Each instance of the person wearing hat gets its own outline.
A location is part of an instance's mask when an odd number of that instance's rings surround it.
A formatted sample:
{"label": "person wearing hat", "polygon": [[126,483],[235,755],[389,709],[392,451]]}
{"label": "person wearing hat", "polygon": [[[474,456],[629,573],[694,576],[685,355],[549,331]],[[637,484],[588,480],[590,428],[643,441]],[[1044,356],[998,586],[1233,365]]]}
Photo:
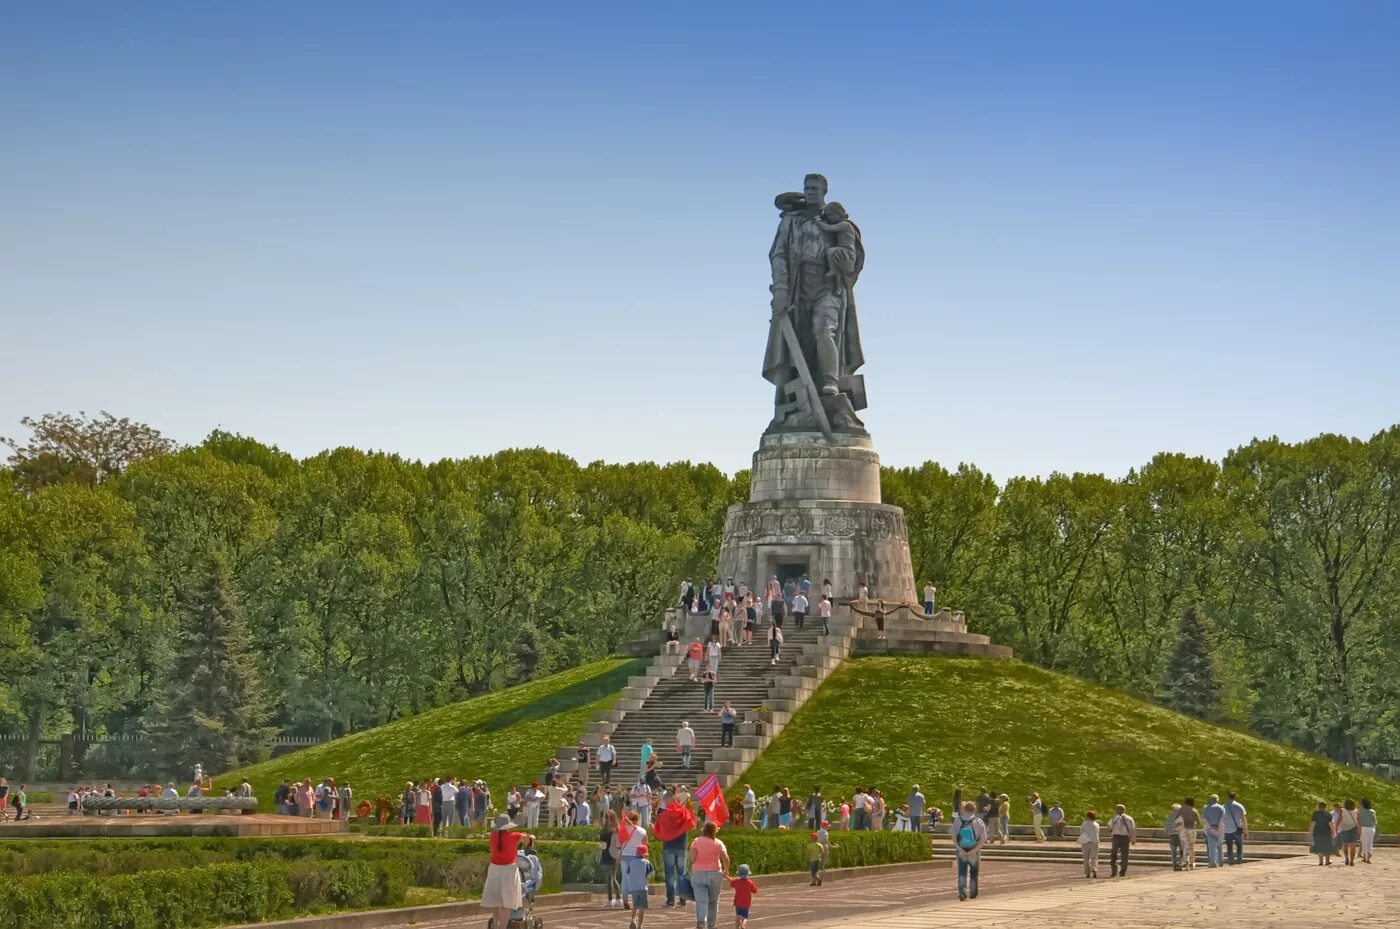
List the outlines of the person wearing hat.
{"label": "person wearing hat", "polygon": [[753,895],[757,893],[758,888],[750,876],[751,870],[748,864],[740,864],[736,871],[736,877],[730,879],[729,883],[734,893],[735,919],[736,929],[746,929],[746,923],[750,912]]}
{"label": "person wearing hat", "polygon": [[622,875],[621,890],[625,900],[630,899],[632,918],[629,924],[629,929],[642,929],[645,912],[648,907],[648,899],[647,884],[655,868],[648,859],[648,846],[643,842],[635,847],[636,856],[632,857],[624,856],[622,863]]}
{"label": "person wearing hat", "polygon": [[517,864],[517,853],[524,834],[511,829],[512,822],[509,816],[502,814],[493,819],[489,839],[490,859],[480,904],[483,909],[494,910],[494,926],[498,929],[506,929],[509,925],[511,911],[520,908],[524,902],[520,874]]}
{"label": "person wearing hat", "polygon": [[820,886],[822,882],[821,872],[826,850],[820,840],[819,833],[814,831],[809,834],[809,842],[807,848],[807,856],[811,880],[808,886]]}

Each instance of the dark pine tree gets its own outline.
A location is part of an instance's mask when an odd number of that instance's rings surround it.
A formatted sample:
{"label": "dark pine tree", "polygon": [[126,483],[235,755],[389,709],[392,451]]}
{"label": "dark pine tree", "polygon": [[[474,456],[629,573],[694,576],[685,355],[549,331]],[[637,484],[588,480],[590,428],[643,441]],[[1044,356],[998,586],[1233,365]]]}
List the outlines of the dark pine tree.
{"label": "dark pine tree", "polygon": [[1167,661],[1161,692],[1161,704],[1178,712],[1207,720],[1217,720],[1220,709],[1220,686],[1215,667],[1213,647],[1208,621],[1200,607],[1193,604],[1185,610],[1178,624],[1176,643]]}
{"label": "dark pine tree", "polygon": [[155,764],[165,772],[189,772],[197,762],[213,774],[266,758],[276,731],[268,722],[270,714],[260,690],[254,656],[244,618],[231,592],[227,566],[221,559],[213,560],[200,588],[181,604],[175,658],[162,698],[146,718]]}

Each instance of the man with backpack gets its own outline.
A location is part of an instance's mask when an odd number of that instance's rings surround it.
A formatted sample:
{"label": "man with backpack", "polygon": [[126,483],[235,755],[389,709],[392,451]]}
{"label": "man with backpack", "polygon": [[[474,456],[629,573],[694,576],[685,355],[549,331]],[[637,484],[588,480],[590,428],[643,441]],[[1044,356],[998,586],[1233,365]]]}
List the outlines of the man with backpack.
{"label": "man with backpack", "polygon": [[953,815],[950,822],[950,831],[957,853],[957,880],[959,900],[964,902],[970,895],[974,900],[978,894],[978,883],[981,849],[987,843],[988,833],[985,821],[977,814],[977,805],[970,801],[963,804],[961,812]]}

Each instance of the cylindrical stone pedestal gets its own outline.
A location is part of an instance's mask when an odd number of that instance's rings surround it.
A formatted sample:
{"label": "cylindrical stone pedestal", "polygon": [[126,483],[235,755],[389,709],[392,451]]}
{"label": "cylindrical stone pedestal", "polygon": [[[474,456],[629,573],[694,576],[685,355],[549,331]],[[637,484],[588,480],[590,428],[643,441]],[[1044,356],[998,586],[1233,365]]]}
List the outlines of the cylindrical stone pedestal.
{"label": "cylindrical stone pedestal", "polygon": [[824,580],[830,580],[836,599],[853,598],[862,582],[869,586],[870,598],[900,603],[917,602],[903,512],[901,508],[881,503],[879,461],[869,438],[837,434],[833,445],[819,432],[765,434],[753,459],[750,501],[728,509],[719,563],[720,576],[760,591],[773,574],[784,580],[806,573],[818,593]]}

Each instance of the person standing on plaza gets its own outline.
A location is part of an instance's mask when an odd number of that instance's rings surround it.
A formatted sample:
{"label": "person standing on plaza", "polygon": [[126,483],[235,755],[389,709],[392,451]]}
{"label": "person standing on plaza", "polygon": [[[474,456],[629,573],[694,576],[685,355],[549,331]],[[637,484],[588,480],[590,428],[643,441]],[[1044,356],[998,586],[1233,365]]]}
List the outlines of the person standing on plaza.
{"label": "person standing on plaza", "polygon": [[616,908],[622,905],[620,882],[620,861],[619,816],[614,810],[605,810],[602,816],[602,823],[598,838],[598,859],[600,875],[606,887],[607,897],[604,908]]}
{"label": "person standing on plaza", "polygon": [[1169,842],[1173,871],[1182,871],[1183,862],[1182,847],[1180,836],[1179,819],[1181,804],[1177,803],[1172,805],[1171,809],[1164,819],[1163,828]]}
{"label": "person standing on plaza", "polygon": [[1134,818],[1128,814],[1123,803],[1115,806],[1115,814],[1111,819],[1109,824],[1111,848],[1110,861],[1112,877],[1125,876],[1128,869],[1130,846],[1136,842],[1136,826]]}
{"label": "person standing on plaza", "polygon": [[1208,867],[1215,868],[1223,865],[1222,849],[1223,837],[1223,826],[1226,815],[1225,807],[1220,804],[1218,794],[1211,794],[1207,804],[1200,812],[1203,823],[1203,832],[1206,846]]}
{"label": "person standing on plaza", "polygon": [[1223,828],[1225,844],[1225,862],[1230,865],[1243,864],[1243,841],[1248,838],[1248,822],[1245,808],[1237,799],[1235,792],[1229,791],[1227,795]]}
{"label": "person standing on plaza", "polygon": [[654,869],[648,858],[648,847],[645,843],[637,846],[635,856],[624,857],[623,862],[621,889],[625,906],[633,913],[628,929],[643,929],[645,913],[649,906],[647,884]]}
{"label": "person standing on plaza", "polygon": [[922,792],[919,784],[914,784],[906,800],[908,811],[909,820],[914,831],[922,831],[923,816],[926,804],[926,799]]}
{"label": "person standing on plaza", "polygon": [[687,844],[687,834],[696,824],[695,815],[686,805],[682,796],[675,794],[667,794],[665,804],[656,819],[652,837],[663,840],[663,875],[666,893],[665,907],[674,908],[678,902],[681,907],[686,906],[686,898],[679,893],[681,880],[686,874],[685,868]]}
{"label": "person standing on plaza", "polygon": [[730,701],[725,701],[720,711],[719,716],[721,726],[720,747],[733,747],[734,736],[737,714]]}
{"label": "person standing on plaza", "polygon": [[1311,817],[1310,848],[1311,853],[1317,855],[1319,866],[1330,865],[1330,859],[1335,850],[1335,843],[1332,826],[1332,820],[1325,802],[1320,801]]}
{"label": "person standing on plaza", "polygon": [[524,794],[524,807],[526,824],[526,828],[537,828],[539,824],[539,817],[541,805],[546,800],[546,794],[541,789],[538,781],[534,781]]}
{"label": "person standing on plaza", "polygon": [[756,795],[750,784],[745,784],[742,805],[744,817],[744,825],[748,828],[757,828],[757,800]]}
{"label": "person standing on plaza", "polygon": [[1193,797],[1187,797],[1183,801],[1177,817],[1178,830],[1181,842],[1183,866],[1184,870],[1194,870],[1195,864],[1195,849],[1196,833],[1201,824],[1201,818],[1195,807],[1195,801]]}
{"label": "person standing on plaza", "polygon": [[747,923],[751,910],[753,897],[758,891],[757,885],[750,877],[751,871],[749,865],[741,863],[736,870],[736,877],[729,880],[730,886],[734,893],[735,923],[735,929],[747,929]]}
{"label": "person standing on plaza", "polygon": [[1358,815],[1361,831],[1361,860],[1368,864],[1372,863],[1372,857],[1375,839],[1378,827],[1378,817],[1371,801],[1367,798],[1363,797],[1360,802],[1361,808]]}
{"label": "person standing on plaza", "polygon": [[960,901],[977,897],[980,867],[980,852],[989,839],[985,821],[977,815],[976,805],[969,801],[964,803],[961,811],[954,813],[950,820],[950,831],[956,850],[957,887]]}
{"label": "person standing on plaza", "polygon": [[1038,792],[1034,792],[1026,799],[1031,809],[1033,829],[1036,843],[1042,843],[1047,839],[1042,825],[1044,817],[1048,810]]}
{"label": "person standing on plaza", "polygon": [[511,910],[520,908],[523,904],[522,886],[517,861],[517,853],[523,834],[512,830],[509,818],[502,814],[493,821],[490,836],[490,861],[480,902],[481,908],[488,911],[494,910],[494,927],[508,927]]}
{"label": "person standing on plaza", "polygon": [[713,821],[706,821],[703,827],[701,836],[694,839],[687,853],[687,870],[695,893],[696,913],[696,929],[717,929],[718,904],[722,880],[727,877],[730,866],[730,860],[725,844],[716,838],[717,828]]}
{"label": "person standing on plaza", "polygon": [[997,798],[998,827],[1000,835],[1000,844],[1005,845],[1009,841],[1010,825],[1010,800],[1008,794],[1002,793]]}
{"label": "person standing on plaza", "polygon": [[476,793],[475,786],[467,786],[465,779],[460,779],[456,799],[457,820],[463,826],[473,825],[473,802]]}
{"label": "person standing on plaza", "polygon": [[560,778],[556,778],[546,791],[548,818],[550,828],[563,828],[566,824],[566,815],[568,807],[567,798],[569,792]]}
{"label": "person standing on plaza", "polygon": [[926,616],[932,616],[935,610],[936,587],[929,583],[924,587],[923,596],[923,602],[924,612]]}
{"label": "person standing on plaza", "polygon": [[1344,865],[1350,866],[1354,865],[1360,846],[1360,822],[1355,801],[1349,798],[1344,801],[1342,811],[1337,823],[1337,840],[1342,852]]}
{"label": "person standing on plaza", "polygon": [[817,829],[820,823],[825,819],[826,805],[819,786],[814,786],[804,805],[807,827],[811,830]]}
{"label": "person standing on plaza", "polygon": [[1100,838],[1100,829],[1095,811],[1090,810],[1085,813],[1084,820],[1081,824],[1078,838],[1081,850],[1085,878],[1097,878],[1097,862]]}
{"label": "person standing on plaza", "polygon": [[800,631],[804,628],[805,619],[809,610],[809,599],[799,590],[792,599],[792,609],[794,620],[795,628]]}
{"label": "person standing on plaza", "polygon": [[490,789],[484,780],[479,779],[475,781],[471,797],[473,805],[473,824],[478,828],[484,827],[487,823],[487,819],[490,802]]}
{"label": "person standing on plaza", "polygon": [[630,801],[632,813],[640,824],[644,826],[650,823],[653,788],[643,779],[639,779],[630,791]]}
{"label": "person standing on plaza", "polygon": [[[432,808],[432,790],[434,786],[430,780],[425,779],[420,782],[417,793],[417,804],[415,810],[415,824],[431,826],[433,821]],[[309,779],[306,783],[308,802],[310,802],[310,784]],[[303,810],[308,808],[303,804]],[[309,816],[309,811],[303,814]]]}
{"label": "person standing on plaza", "polygon": [[458,789],[454,778],[448,777],[441,780],[439,791],[441,807],[441,830],[445,835],[445,830],[458,824],[457,817],[456,797]]}

